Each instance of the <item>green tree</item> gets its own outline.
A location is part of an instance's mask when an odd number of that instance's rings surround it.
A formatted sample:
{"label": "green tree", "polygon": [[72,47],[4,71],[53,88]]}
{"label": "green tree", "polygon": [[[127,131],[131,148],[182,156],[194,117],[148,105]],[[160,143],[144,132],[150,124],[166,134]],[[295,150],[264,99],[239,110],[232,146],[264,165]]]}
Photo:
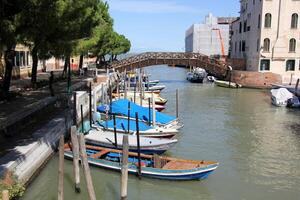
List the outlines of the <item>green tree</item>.
{"label": "green tree", "polygon": [[101,16],[100,17],[100,22],[97,26],[93,28],[91,36],[88,38],[81,39],[77,44],[76,48],[74,50],[73,54],[78,55],[80,55],[79,68],[82,68],[83,60],[83,56],[88,54],[88,52],[92,51],[93,47],[97,45],[98,42],[100,37],[104,34],[106,30],[105,28],[108,27],[112,27],[113,23],[113,20],[110,15],[108,10],[109,8],[107,2],[104,2],[100,1],[99,3],[99,7],[100,11],[99,12]]}
{"label": "green tree", "polygon": [[32,75],[31,80],[32,84],[36,84],[37,67],[39,58],[42,59],[49,58],[49,56],[64,56],[66,61],[66,66],[69,66],[70,56],[74,47],[80,39],[90,37],[93,28],[99,24],[100,20],[100,9],[99,0],[38,0],[28,0],[27,6],[22,13],[21,17],[22,27],[24,30],[23,38],[31,48],[32,60]]}
{"label": "green tree", "polygon": [[11,1],[5,0],[1,0],[0,3],[1,7],[0,8],[0,47],[1,55],[4,55],[5,65],[5,71],[3,84],[2,89],[2,95],[4,98],[8,98],[10,85],[12,74],[12,70],[14,63],[14,54],[15,56],[14,48],[17,43],[20,33],[18,28],[19,24],[19,20],[18,18],[26,2],[25,0],[17,0]]}

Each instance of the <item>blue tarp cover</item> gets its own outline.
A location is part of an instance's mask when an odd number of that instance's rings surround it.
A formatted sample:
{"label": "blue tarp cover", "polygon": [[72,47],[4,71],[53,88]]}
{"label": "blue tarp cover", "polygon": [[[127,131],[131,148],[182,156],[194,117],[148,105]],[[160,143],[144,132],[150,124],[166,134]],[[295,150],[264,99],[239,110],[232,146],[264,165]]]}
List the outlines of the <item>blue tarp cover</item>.
{"label": "blue tarp cover", "polygon": [[[126,116],[128,116],[128,103],[130,103],[130,116],[131,118],[135,118],[135,113],[138,112],[139,118],[140,120],[149,121],[149,109],[138,105],[126,99],[122,99],[112,102],[111,108],[112,110],[108,113],[121,115]],[[156,122],[160,124],[167,124],[176,119],[174,116],[172,116],[162,113],[156,111]],[[105,105],[101,105],[97,107],[97,110],[100,112],[104,112],[106,111],[106,107]],[[153,118],[152,113],[152,108],[150,114],[151,118],[151,122]]]}
{"label": "blue tarp cover", "polygon": [[[124,130],[124,128],[126,132],[128,128],[128,119],[116,118],[116,129],[120,130]],[[113,120],[106,121],[104,121],[100,122],[100,125],[106,128],[110,128],[112,129],[114,128],[114,124]],[[153,128],[147,125],[143,122],[139,122],[139,130],[141,131],[145,131],[151,129]],[[136,131],[136,124],[135,120],[130,120],[129,123],[130,127],[130,131]]]}

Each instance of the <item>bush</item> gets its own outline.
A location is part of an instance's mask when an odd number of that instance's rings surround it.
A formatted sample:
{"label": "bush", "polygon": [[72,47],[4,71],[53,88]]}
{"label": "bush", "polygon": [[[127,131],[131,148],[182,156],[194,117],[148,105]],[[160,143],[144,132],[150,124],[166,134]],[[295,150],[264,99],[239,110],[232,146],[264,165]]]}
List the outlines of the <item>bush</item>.
{"label": "bush", "polygon": [[0,200],[2,200],[2,191],[4,190],[8,190],[9,192],[9,198],[10,200],[17,199],[23,195],[25,191],[25,188],[23,184],[18,182],[14,176],[10,172],[6,172],[3,180],[0,180],[0,190],[1,194],[0,196]]}

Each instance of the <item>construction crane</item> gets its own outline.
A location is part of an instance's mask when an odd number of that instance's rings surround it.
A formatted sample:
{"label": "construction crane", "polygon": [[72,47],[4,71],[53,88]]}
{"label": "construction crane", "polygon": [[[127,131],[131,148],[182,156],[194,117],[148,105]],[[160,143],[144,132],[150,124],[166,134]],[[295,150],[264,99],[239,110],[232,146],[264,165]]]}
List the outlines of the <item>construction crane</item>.
{"label": "construction crane", "polygon": [[222,53],[221,57],[224,58],[225,58],[225,51],[223,38],[221,32],[222,31],[218,28],[213,28],[212,30],[219,32],[218,33],[219,38],[221,46],[221,53]]}

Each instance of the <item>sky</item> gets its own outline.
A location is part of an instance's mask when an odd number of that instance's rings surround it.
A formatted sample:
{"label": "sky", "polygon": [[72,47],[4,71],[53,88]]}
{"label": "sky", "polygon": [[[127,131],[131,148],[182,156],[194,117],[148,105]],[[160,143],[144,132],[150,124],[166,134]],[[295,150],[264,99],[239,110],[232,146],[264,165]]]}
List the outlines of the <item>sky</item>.
{"label": "sky", "polygon": [[229,16],[231,17],[238,16],[239,6],[239,0],[108,0],[110,14],[114,20],[114,27],[117,32],[126,36],[131,42],[131,53],[138,53],[148,51],[184,51],[184,46],[185,32],[192,24],[204,22],[204,16],[211,12],[215,16]]}

